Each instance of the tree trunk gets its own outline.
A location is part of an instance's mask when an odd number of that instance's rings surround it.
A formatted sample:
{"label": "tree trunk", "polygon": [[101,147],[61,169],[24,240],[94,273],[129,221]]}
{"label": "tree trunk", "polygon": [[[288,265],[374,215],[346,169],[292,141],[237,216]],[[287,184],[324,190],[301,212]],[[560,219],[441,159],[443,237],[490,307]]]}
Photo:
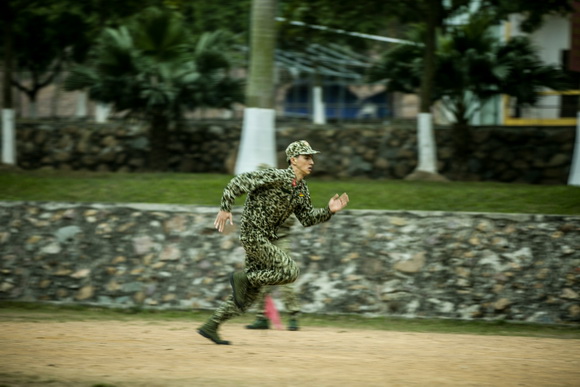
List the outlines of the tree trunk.
{"label": "tree trunk", "polygon": [[235,169],[235,174],[256,170],[261,165],[277,166],[275,134],[274,62],[274,56],[276,36],[276,28],[275,21],[277,5],[277,0],[252,0],[250,57],[248,83],[246,94],[246,107],[244,114],[242,133]]}
{"label": "tree trunk", "polygon": [[12,85],[13,55],[13,39],[12,41],[13,31],[12,27],[13,21],[13,12],[8,1],[2,1],[0,7],[0,12],[3,16],[4,32],[3,30],[4,49],[3,74],[4,72],[3,85],[2,132],[2,163],[10,165],[16,165],[16,149],[13,100],[12,99]]}
{"label": "tree trunk", "polygon": [[454,157],[463,162],[465,162],[468,158],[471,153],[471,133],[469,123],[464,120],[461,120],[453,124],[452,129],[452,135],[453,153]]}
{"label": "tree trunk", "polygon": [[441,7],[440,0],[426,0],[425,4],[427,9],[426,31],[424,57],[423,58],[423,70],[421,82],[420,97],[420,113],[431,113],[432,96],[433,92],[435,74],[436,30],[439,18],[439,8]]}
{"label": "tree trunk", "polygon": [[426,8],[425,13],[427,14],[425,48],[423,60],[423,70],[421,82],[420,97],[420,112],[418,118],[417,140],[418,142],[418,165],[415,171],[410,175],[405,178],[409,180],[446,180],[437,174],[437,167],[436,144],[433,129],[431,109],[435,72],[436,30],[440,18],[441,0],[427,0],[423,3]]}
{"label": "tree trunk", "polygon": [[4,28],[3,32],[4,48],[3,72],[4,76],[2,89],[3,95],[3,109],[13,109],[12,90],[13,53],[13,30],[12,26],[13,22],[13,12],[8,1],[2,1],[0,7],[0,12],[3,16]]}
{"label": "tree trunk", "polygon": [[277,5],[277,0],[252,0],[251,25],[250,59],[249,68],[249,78],[246,93],[246,107],[272,109],[275,107],[274,94],[274,58],[276,34],[276,26],[275,21]]}
{"label": "tree trunk", "polygon": [[417,136],[418,148],[418,165],[417,170],[430,173],[437,173],[436,156],[436,146],[433,128],[433,122],[431,114],[420,112],[418,118],[418,132]]}
{"label": "tree trunk", "polygon": [[154,171],[165,171],[168,166],[168,153],[167,149],[169,136],[169,120],[166,114],[162,112],[154,112],[150,120],[151,126],[149,130],[149,150],[150,148],[148,168]]}
{"label": "tree trunk", "polygon": [[62,88],[62,73],[57,73],[54,78],[54,83],[53,95],[51,99],[50,108],[50,116],[53,118],[57,118],[59,113],[58,111],[58,107],[60,100]]}
{"label": "tree trunk", "polygon": [[452,141],[453,151],[452,166],[451,170],[454,177],[459,180],[465,180],[468,176],[468,164],[469,158],[472,152],[472,138],[470,125],[465,113],[467,108],[462,104],[457,105],[456,121],[452,126]]}
{"label": "tree trunk", "polygon": [[[578,100],[577,121],[576,124],[576,134],[573,155],[568,182],[568,185],[580,186],[580,97]],[[578,8],[580,11],[580,4]]]}
{"label": "tree trunk", "polygon": [[32,84],[30,88],[25,86],[19,81],[12,80],[12,84],[15,86],[23,93],[27,96],[28,100],[28,118],[37,118],[37,110],[36,103],[38,91],[40,90],[36,81],[33,76]]}
{"label": "tree trunk", "polygon": [[36,98],[36,96],[32,97],[29,97],[29,108],[28,117],[34,119],[36,119],[38,116],[38,110],[37,106],[38,106]]}
{"label": "tree trunk", "polygon": [[14,118],[14,109],[9,109],[3,108],[2,111],[2,163],[9,165],[16,166],[16,142]]}

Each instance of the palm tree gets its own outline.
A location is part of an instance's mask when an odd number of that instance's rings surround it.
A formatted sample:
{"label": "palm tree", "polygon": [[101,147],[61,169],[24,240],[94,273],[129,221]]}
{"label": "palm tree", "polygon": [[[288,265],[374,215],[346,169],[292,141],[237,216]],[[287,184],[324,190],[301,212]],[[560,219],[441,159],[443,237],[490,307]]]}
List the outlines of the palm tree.
{"label": "palm tree", "polygon": [[436,63],[436,48],[437,28],[442,24],[442,16],[444,8],[441,0],[426,0],[419,4],[423,9],[425,32],[423,39],[424,44],[423,59],[424,64],[421,75],[421,82],[419,90],[420,104],[420,110],[418,120],[417,134],[418,150],[418,165],[415,172],[415,176],[421,176],[421,174],[427,174],[433,178],[443,179],[437,173],[437,167],[436,146],[433,129],[433,121],[431,112]]}
{"label": "palm tree", "polygon": [[243,100],[243,86],[240,80],[232,79],[228,74],[229,62],[226,56],[224,34],[220,32],[206,33],[194,41],[179,16],[170,11],[152,8],[144,11],[126,25],[116,29],[106,29],[92,54],[88,65],[75,67],[64,83],[68,90],[88,89],[90,98],[99,102],[111,104],[116,111],[125,111],[134,116],[142,117],[150,123],[149,134],[150,149],[149,168],[155,170],[164,170],[167,165],[167,146],[170,124],[180,119],[185,111],[202,107],[229,108],[232,104]]}
{"label": "palm tree", "polygon": [[12,166],[16,165],[16,149],[14,117],[14,113],[11,84],[13,67],[13,32],[14,10],[10,2],[5,1],[0,4],[0,14],[2,14],[2,32],[3,44],[3,84],[2,88],[3,100],[1,124],[2,136],[2,157],[1,162]]}
{"label": "palm tree", "polygon": [[[449,28],[446,34],[439,37],[437,48],[436,72],[432,101],[440,100],[454,118],[452,129],[455,171],[461,170],[471,148],[470,121],[473,116],[488,100],[497,95],[506,94],[516,98],[520,106],[533,105],[537,102],[537,92],[545,88],[557,90],[565,90],[570,88],[565,73],[555,66],[542,64],[529,39],[522,37],[515,38],[507,42],[502,42],[492,35],[490,27],[493,23],[488,16],[481,14],[471,18],[468,24]],[[389,79],[389,90],[415,93],[420,84],[420,75],[423,67],[422,48],[418,46],[405,45],[396,47],[385,54],[379,64],[374,67],[370,75],[372,80]],[[422,30],[417,28],[409,38],[421,41]]]}
{"label": "palm tree", "polygon": [[276,29],[275,20],[277,5],[277,0],[252,0],[249,74],[246,95],[246,107],[244,111],[244,118],[241,141],[236,163],[235,172],[240,173],[254,170],[263,164],[276,167],[275,116],[274,77],[274,53],[276,41]]}

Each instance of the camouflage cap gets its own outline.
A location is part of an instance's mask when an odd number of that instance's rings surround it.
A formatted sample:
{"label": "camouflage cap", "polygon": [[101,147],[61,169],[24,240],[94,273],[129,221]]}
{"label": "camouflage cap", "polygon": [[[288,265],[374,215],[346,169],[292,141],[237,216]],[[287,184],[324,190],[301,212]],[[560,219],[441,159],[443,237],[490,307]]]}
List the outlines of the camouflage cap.
{"label": "camouflage cap", "polygon": [[308,155],[321,153],[319,151],[313,150],[308,142],[304,140],[300,140],[292,143],[286,148],[286,156],[287,162],[291,158],[300,155]]}

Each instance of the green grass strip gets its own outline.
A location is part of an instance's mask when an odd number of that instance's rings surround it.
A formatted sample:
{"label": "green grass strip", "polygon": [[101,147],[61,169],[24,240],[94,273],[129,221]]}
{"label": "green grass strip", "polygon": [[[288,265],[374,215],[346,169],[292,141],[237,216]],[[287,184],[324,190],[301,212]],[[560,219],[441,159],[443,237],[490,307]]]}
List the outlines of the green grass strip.
{"label": "green grass strip", "polygon": [[[580,187],[560,185],[545,185],[511,184],[484,182],[413,182],[401,180],[379,180],[355,178],[345,179],[326,179],[313,176],[308,181],[314,205],[318,207],[326,206],[329,198],[336,193],[347,192],[351,198],[348,209],[442,211],[451,212],[479,212],[580,215]],[[0,201],[36,201],[185,204],[218,206],[224,187],[232,176],[215,174],[133,173],[59,172],[23,171],[23,172],[0,172]],[[236,205],[242,205],[244,199],[239,199]]]}

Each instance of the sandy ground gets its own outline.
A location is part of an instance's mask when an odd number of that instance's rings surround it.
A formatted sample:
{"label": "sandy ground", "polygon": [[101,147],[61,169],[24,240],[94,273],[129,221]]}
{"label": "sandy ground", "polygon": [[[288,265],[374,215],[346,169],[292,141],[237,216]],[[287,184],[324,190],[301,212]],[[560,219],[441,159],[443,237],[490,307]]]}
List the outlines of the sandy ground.
{"label": "sandy ground", "polygon": [[580,386],[580,340],[390,332],[382,331],[307,327],[298,332],[280,331],[248,331],[241,324],[229,323],[222,328],[222,337],[233,342],[231,346],[216,345],[196,334],[198,323],[172,322],[150,322],[91,321],[87,322],[0,322],[0,386],[305,386]]}

